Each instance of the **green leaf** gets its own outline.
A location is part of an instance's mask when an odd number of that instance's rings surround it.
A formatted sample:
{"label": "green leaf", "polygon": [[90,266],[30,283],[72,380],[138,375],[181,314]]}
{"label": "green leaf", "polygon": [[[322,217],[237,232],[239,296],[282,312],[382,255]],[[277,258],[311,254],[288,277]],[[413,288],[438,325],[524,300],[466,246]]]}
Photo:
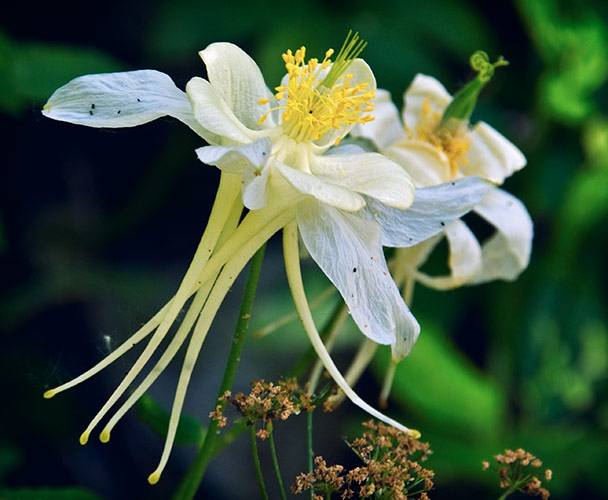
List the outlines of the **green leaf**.
{"label": "green leaf", "polygon": [[555,0],[540,0],[532,2],[521,0],[517,3],[521,13],[528,26],[528,31],[547,67],[547,71],[540,83],[539,96],[546,109],[557,118],[569,122],[579,122],[587,117],[594,111],[596,106],[592,94],[603,85],[608,77],[608,30],[605,22],[589,2],[575,2],[565,6]]}
{"label": "green leaf", "polygon": [[560,242],[555,251],[555,257],[557,261],[558,269],[566,270],[570,269],[570,264],[575,257],[576,253],[580,251],[586,237],[591,234],[594,228],[600,228],[608,213],[608,169],[583,169],[578,170],[571,179],[559,215],[556,219],[557,229],[556,241]]}
{"label": "green leaf", "polygon": [[583,148],[588,161],[593,167],[602,169],[608,171],[608,117],[600,116],[589,120],[585,125],[583,132]]}
{"label": "green leaf", "polygon": [[21,488],[23,489],[0,489],[0,499],[5,500],[101,500],[101,497],[81,488],[65,488],[53,489],[49,488],[33,489]]}
{"label": "green leaf", "polygon": [[[137,403],[137,413],[141,420],[148,424],[153,431],[163,438],[166,436],[169,423],[170,415],[160,404],[147,394],[144,394]],[[206,430],[198,419],[192,416],[181,414],[175,438],[175,443],[179,445],[199,445],[204,437]]]}
{"label": "green leaf", "polygon": [[401,405],[416,413],[419,421],[424,422],[424,428],[436,427],[443,430],[447,434],[464,434],[469,438],[477,437],[486,439],[496,434],[501,427],[506,397],[494,381],[477,370],[447,339],[437,327],[425,321],[421,321],[421,335],[411,354],[397,366],[391,394],[391,398]]}
{"label": "green leaf", "polygon": [[96,49],[54,44],[27,42],[20,43],[12,40],[0,30],[0,111],[12,114],[17,114],[43,105],[54,90],[76,77],[84,74],[120,71],[123,66],[110,56]]}

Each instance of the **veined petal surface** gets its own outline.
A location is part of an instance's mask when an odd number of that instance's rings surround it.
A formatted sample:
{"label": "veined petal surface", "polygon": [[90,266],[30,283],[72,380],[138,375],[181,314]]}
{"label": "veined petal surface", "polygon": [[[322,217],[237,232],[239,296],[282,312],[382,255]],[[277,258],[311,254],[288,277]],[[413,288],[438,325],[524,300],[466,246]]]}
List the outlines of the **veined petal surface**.
{"label": "veined petal surface", "polygon": [[382,234],[382,245],[392,247],[410,247],[425,240],[446,229],[449,223],[465,214],[475,207],[494,186],[490,183],[477,177],[468,177],[435,186],[416,189],[415,199],[413,204],[406,210],[400,210],[388,207],[372,199],[367,199],[369,210],[381,228]]}
{"label": "veined petal surface", "polygon": [[74,79],[54,92],[45,105],[42,112],[44,116],[57,120],[93,127],[114,128],[131,127],[147,123],[163,116],[171,116],[181,121],[205,138],[205,132],[195,120],[190,102],[186,94],[176,87],[172,79],[164,73],[152,69],[126,72],[86,75]]}
{"label": "veined petal surface", "polygon": [[[224,42],[220,42],[211,44],[199,53],[207,68],[208,79],[211,84],[218,92],[237,118],[249,129],[256,130],[263,128],[258,121],[270,108],[269,104],[259,105],[258,101],[263,98],[272,98],[272,94],[265,84],[263,76],[258,66],[252,58],[236,45]],[[273,118],[270,114],[265,122],[264,128],[274,126]]]}
{"label": "veined petal surface", "polygon": [[226,172],[235,173],[242,173],[247,168],[261,170],[269,159],[272,143],[270,139],[266,137],[250,143],[240,146],[206,146],[196,149],[197,156],[203,163],[215,166]]}
{"label": "veined petal surface", "polygon": [[480,246],[477,239],[467,226],[460,220],[455,220],[446,227],[445,234],[450,248],[448,263],[450,270],[450,274],[446,276],[433,276],[420,272],[415,272],[416,279],[428,287],[443,290],[455,288],[469,282],[474,275],[480,271],[482,258]]}
{"label": "veined petal surface", "polygon": [[404,209],[408,208],[412,204],[414,197],[414,185],[409,175],[396,163],[377,153],[361,153],[359,154],[316,156],[311,157],[310,166],[312,173],[317,177],[326,181],[374,198],[389,206]]}
{"label": "veined petal surface", "polygon": [[261,132],[248,129],[237,117],[224,100],[218,90],[205,79],[198,77],[193,77],[186,86],[186,92],[190,100],[194,116],[198,123],[205,129],[212,133],[213,137],[208,142],[214,145],[237,144],[246,144],[264,136]]}
{"label": "veined petal surface", "polygon": [[371,339],[381,344],[391,344],[399,340],[400,344],[408,346],[403,350],[409,352],[417,339],[420,329],[417,322],[406,306],[387,268],[383,253],[379,228],[372,218],[350,213],[319,203],[314,200],[310,200],[298,206],[297,221],[302,239],[311,256],[340,292],[347,305],[354,320],[362,332]]}
{"label": "veined petal surface", "polygon": [[463,175],[473,175],[483,177],[499,184],[503,183],[505,179],[525,166],[527,162],[525,157],[519,149],[491,126],[483,122],[479,122],[475,125],[470,133],[472,144],[467,156],[468,162],[460,168]]}
{"label": "veined petal surface", "polygon": [[383,89],[376,89],[376,95],[372,101],[374,105],[374,109],[372,113],[374,120],[365,124],[357,124],[350,132],[352,137],[359,137],[371,140],[378,150],[382,150],[397,142],[407,139],[405,130],[401,123],[398,109],[392,100],[389,92]]}
{"label": "veined petal surface", "polygon": [[414,79],[404,94],[403,123],[407,126],[412,127],[418,123],[423,112],[423,105],[426,100],[432,112],[436,112],[442,115],[446,108],[452,100],[452,97],[441,83],[434,78],[426,75],[418,74]]}
{"label": "veined petal surface", "polygon": [[471,283],[482,283],[496,279],[513,280],[527,267],[530,257],[533,235],[533,223],[529,214],[522,202],[515,197],[497,187],[489,192],[474,210],[496,228],[498,232],[483,244],[482,251],[483,266],[479,274],[474,277]]}
{"label": "veined petal surface", "polygon": [[390,159],[402,166],[412,179],[416,187],[432,186],[447,182],[452,179],[449,160],[443,151],[425,141],[413,139],[396,143],[383,150],[382,153]]}
{"label": "veined petal surface", "polygon": [[276,161],[272,164],[289,184],[302,193],[310,195],[322,202],[335,207],[351,212],[356,212],[365,206],[365,201],[362,196],[350,189],[338,185],[323,179],[318,176],[306,173],[291,167],[281,162]]}

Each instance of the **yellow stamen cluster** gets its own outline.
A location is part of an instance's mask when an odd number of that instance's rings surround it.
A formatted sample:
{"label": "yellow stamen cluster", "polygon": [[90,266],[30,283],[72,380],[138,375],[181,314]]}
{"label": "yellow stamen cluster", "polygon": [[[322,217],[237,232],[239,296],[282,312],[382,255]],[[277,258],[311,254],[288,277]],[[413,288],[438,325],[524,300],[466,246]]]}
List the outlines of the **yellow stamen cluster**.
{"label": "yellow stamen cluster", "polygon": [[420,119],[413,135],[409,130],[410,136],[427,142],[445,153],[448,158],[450,165],[450,172],[452,176],[455,176],[461,165],[466,165],[468,161],[467,154],[471,145],[471,140],[468,136],[466,123],[460,123],[456,120],[452,120],[445,126],[440,126],[442,115],[432,110],[427,96],[423,102]]}
{"label": "yellow stamen cluster", "polygon": [[[274,99],[261,99],[258,104],[267,104],[272,101],[276,101],[280,104],[269,111],[259,120],[260,125],[265,121],[269,113],[275,110],[283,110],[282,121],[284,133],[298,142],[317,140],[330,130],[357,123],[364,124],[375,119],[369,114],[374,107],[371,101],[375,94],[375,90],[369,88],[369,82],[353,84],[354,75],[350,73],[343,74],[336,79],[328,79],[327,71],[332,63],[330,58],[334,51],[329,49],[321,63],[315,58],[305,61],[306,48],[302,47],[294,53],[290,50],[282,55],[288,74],[288,85],[275,87],[276,93]],[[340,64],[346,68],[353,58],[347,54],[343,55],[341,51],[334,65]]]}

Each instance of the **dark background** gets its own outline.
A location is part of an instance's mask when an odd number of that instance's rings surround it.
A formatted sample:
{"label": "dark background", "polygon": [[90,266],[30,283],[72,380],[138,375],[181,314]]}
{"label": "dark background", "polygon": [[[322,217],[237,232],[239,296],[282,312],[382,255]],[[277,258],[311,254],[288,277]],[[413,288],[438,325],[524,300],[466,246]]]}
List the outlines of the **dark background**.
{"label": "dark background", "polygon": [[[424,329],[413,355],[400,365],[388,413],[421,430],[435,452],[428,464],[437,473],[433,499],[498,498],[498,479],[480,469],[480,462],[507,448],[525,447],[553,470],[552,499],[605,498],[608,488],[605,466],[608,461],[608,327],[606,313],[606,214],[608,206],[608,59],[607,8],[603,2],[488,2],[447,0],[278,4],[274,2],[128,1],[117,3],[16,3],[0,19],[0,118],[3,156],[0,189],[0,393],[0,489],[6,498],[44,498],[168,498],[196,452],[195,446],[176,446],[160,484],[152,487],[145,482],[160,455],[163,440],[132,410],[113,433],[111,443],[79,446],[77,438],[129,366],[123,359],[97,377],[46,402],[41,393],[88,368],[138,328],[173,294],[201,236],[219,179],[219,172],[198,162],[193,152],[203,141],[175,120],[165,119],[133,129],[109,130],[88,129],[44,119],[39,110],[53,91],[74,77],[88,73],[150,68],[168,73],[181,89],[193,75],[205,76],[197,51],[214,41],[236,42],[258,62],[270,87],[278,84],[283,72],[281,52],[305,44],[311,56],[339,46],[350,27],[370,42],[363,55],[374,71],[379,86],[391,90],[396,104],[417,72],[434,75],[454,94],[472,75],[466,60],[477,48],[510,61],[484,91],[472,119],[490,122],[527,154],[528,166],[503,186],[526,204],[536,225],[531,265],[518,280],[441,293],[417,287],[413,309]],[[218,317],[202,351],[184,410],[204,423],[212,405],[229,346],[243,284],[238,282]],[[234,389],[246,391],[251,380],[280,378],[307,348],[306,336],[296,322],[262,340],[248,342]],[[240,440],[216,459],[204,481],[199,498],[253,498],[258,494],[246,440]],[[336,414],[315,413],[315,450],[330,462],[352,460],[340,436],[355,436],[366,415],[346,403]],[[280,248],[272,241],[264,263],[261,286],[253,317],[254,329],[292,310],[283,276]],[[276,436],[286,484],[305,468],[304,419],[296,417],[277,427]],[[374,402],[388,353],[383,349],[356,390]],[[155,383],[149,394],[165,408],[170,406],[179,362]],[[361,337],[350,331],[338,346],[336,360],[345,367]],[[324,288],[324,280],[310,263],[307,268],[311,296]],[[320,321],[330,312],[322,308],[317,314]],[[64,488],[80,488],[71,497]]]}

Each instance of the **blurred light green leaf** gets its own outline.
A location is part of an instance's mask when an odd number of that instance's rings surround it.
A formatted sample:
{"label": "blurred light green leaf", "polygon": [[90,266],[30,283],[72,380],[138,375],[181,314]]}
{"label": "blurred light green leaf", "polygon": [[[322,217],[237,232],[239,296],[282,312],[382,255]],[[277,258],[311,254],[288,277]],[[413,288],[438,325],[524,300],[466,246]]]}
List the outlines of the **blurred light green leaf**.
{"label": "blurred light green leaf", "polygon": [[448,341],[439,328],[425,321],[421,321],[421,335],[411,354],[397,366],[391,394],[391,398],[417,415],[417,421],[424,422],[424,427],[436,427],[444,429],[446,434],[455,434],[467,436],[467,440],[490,437],[496,434],[502,426],[503,413],[505,408],[505,396],[495,382],[480,372]]}
{"label": "blurred light green leaf", "polygon": [[[136,406],[137,412],[140,419],[150,426],[153,431],[164,438],[166,435],[169,423],[169,413],[156,401],[149,395],[145,394],[139,399]],[[187,415],[181,415],[179,422],[175,439],[175,443],[179,445],[198,445],[201,443],[206,431],[201,422],[193,416]]]}
{"label": "blurred light green leaf", "polygon": [[608,212],[608,169],[601,169],[579,168],[571,179],[556,222],[556,241],[560,241],[555,250],[555,256],[558,262],[558,268],[567,271],[570,267],[575,255],[579,250],[585,237],[596,228],[601,228]]}
{"label": "blurred light green leaf", "polygon": [[21,488],[23,489],[0,489],[0,499],[5,500],[101,500],[101,497],[83,489],[77,488],[61,488],[53,489],[49,488],[35,489]]}
{"label": "blurred light green leaf", "polygon": [[603,85],[608,77],[608,26],[594,9],[592,3],[579,1],[561,2],[554,0],[541,0],[533,1],[519,0],[518,4],[521,13],[528,26],[528,31],[547,67],[545,74],[540,80],[539,95],[542,103],[551,114],[563,120],[576,123],[588,117],[597,108],[592,94]]}
{"label": "blurred light green leaf", "polygon": [[41,107],[54,90],[76,77],[88,73],[114,72],[122,69],[121,64],[108,55],[97,49],[30,42],[19,42],[11,39],[0,30],[0,111],[12,114],[17,114],[35,107]]}
{"label": "blurred light green leaf", "polygon": [[608,119],[604,116],[598,116],[586,122],[583,131],[583,148],[590,166],[603,169],[608,171]]}

